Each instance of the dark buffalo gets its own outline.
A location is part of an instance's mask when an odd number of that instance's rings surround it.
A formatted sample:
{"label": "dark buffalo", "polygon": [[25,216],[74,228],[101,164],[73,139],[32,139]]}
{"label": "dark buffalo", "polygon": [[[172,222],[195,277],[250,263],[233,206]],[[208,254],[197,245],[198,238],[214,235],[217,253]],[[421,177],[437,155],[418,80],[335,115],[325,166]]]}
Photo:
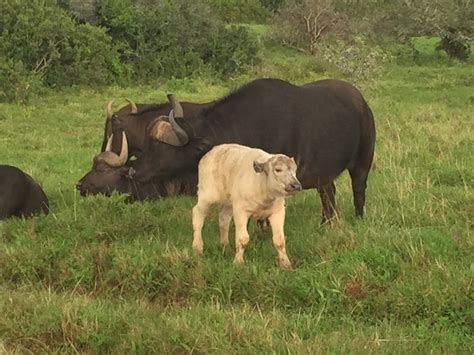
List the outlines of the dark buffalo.
{"label": "dark buffalo", "polygon": [[[113,168],[124,165],[127,160],[133,156],[138,156],[146,149],[151,139],[167,139],[168,132],[172,132],[168,118],[169,111],[173,108],[169,102],[160,104],[136,104],[127,98],[129,104],[114,113],[112,107],[113,101],[109,101],[106,109],[107,113],[104,132],[104,138],[101,151],[94,159],[91,171],[76,184],[82,195],[91,194],[101,194],[110,195],[112,191],[130,194],[129,200],[133,201],[158,198],[163,196],[186,195],[194,195],[196,191],[196,183],[197,175],[192,175],[166,182],[154,181],[143,183],[139,183],[135,181],[121,179],[116,173],[109,174],[107,168]],[[192,117],[199,111],[210,105],[212,103],[197,103],[183,102],[183,110]],[[127,139],[123,140],[123,133],[126,134]],[[171,140],[176,136],[171,135]]]}
{"label": "dark buffalo", "polygon": [[[117,173],[117,169],[125,165],[129,157],[128,148],[128,144],[125,132],[121,133],[120,151],[118,154],[112,151],[112,136],[108,139],[104,151],[97,155],[93,160],[93,165],[91,171],[86,174],[76,185],[83,196],[90,194],[103,194],[108,196],[115,191],[129,195],[128,201],[141,201],[141,200],[180,195],[196,195],[197,175],[188,175],[184,178],[179,178],[166,182],[154,181],[142,182],[138,182]],[[129,173],[128,168],[126,173]]]}
{"label": "dark buffalo", "polygon": [[[114,136],[112,144],[112,152],[119,152],[121,149],[121,133],[125,131],[128,141],[128,148],[129,156],[139,156],[147,147],[150,139],[158,139],[170,129],[166,129],[169,124],[168,119],[168,115],[172,107],[169,102],[160,104],[136,104],[132,101],[128,99],[129,105],[125,106],[115,113],[112,107],[113,101],[109,101],[106,107],[107,114],[105,123],[104,136],[100,152],[104,152],[110,137]],[[182,106],[186,115],[193,116],[199,111],[208,106],[210,103],[199,104],[197,103],[183,102]]]}
{"label": "dark buffalo", "polygon": [[32,177],[15,167],[7,165],[0,165],[0,220],[11,216],[22,217],[28,217],[41,212],[47,214],[49,211],[49,205],[47,197],[39,184],[34,181]]}
{"label": "dark buffalo", "polygon": [[280,153],[295,157],[298,167],[298,178],[304,189],[316,188],[320,195],[323,207],[323,221],[329,220],[334,215],[335,197],[334,179],[347,169],[351,176],[356,216],[362,216],[364,211],[366,184],[374,153],[375,137],[375,127],[372,112],[359,91],[348,83],[337,80],[324,80],[300,86],[296,86],[284,81],[275,79],[261,79],[253,81],[194,115],[191,119],[185,119],[181,105],[170,95],[173,108],[169,118],[171,131],[167,134],[175,136],[173,141],[162,139],[151,142],[150,149],[133,161],[128,161],[123,167],[109,167],[102,171],[97,171],[93,179],[97,187],[101,182],[100,176],[113,174],[117,180],[122,182],[130,179],[138,183],[145,183],[155,180],[166,182],[196,173],[199,159],[214,146],[223,143],[235,143],[260,148],[270,153]]}

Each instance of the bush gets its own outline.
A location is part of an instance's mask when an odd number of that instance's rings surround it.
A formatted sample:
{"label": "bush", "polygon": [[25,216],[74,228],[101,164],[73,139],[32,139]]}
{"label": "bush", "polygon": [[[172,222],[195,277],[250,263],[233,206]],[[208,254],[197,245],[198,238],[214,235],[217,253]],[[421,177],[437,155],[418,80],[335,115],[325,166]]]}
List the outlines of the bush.
{"label": "bush", "polygon": [[250,65],[255,65],[258,61],[258,43],[256,39],[252,38],[247,28],[240,26],[231,26],[218,33],[214,38],[204,56],[204,61],[212,66],[216,71],[222,75],[228,75],[240,71]]}
{"label": "bush", "polygon": [[423,36],[438,37],[442,39],[439,48],[446,50],[449,56],[464,60],[470,55],[469,45],[474,32],[474,8],[471,0],[425,0],[413,1],[395,0],[391,1],[377,0],[358,2],[347,0],[333,0],[338,2],[338,8],[353,19],[358,19],[352,22],[358,32],[379,40],[383,40],[388,36],[402,42],[408,42],[410,38]]}
{"label": "bush", "polygon": [[0,102],[12,102],[10,101],[24,102],[29,97],[30,93],[39,91],[41,87],[41,76],[38,74],[30,71],[20,62],[16,62],[10,59],[4,57],[0,57]]}
{"label": "bush", "polygon": [[262,5],[269,10],[274,13],[278,11],[281,6],[285,3],[285,0],[259,0]]}
{"label": "bush", "polygon": [[226,22],[231,23],[262,23],[269,17],[270,13],[268,9],[264,5],[262,1],[256,0],[207,0],[208,3],[219,17]]}
{"label": "bush", "polygon": [[[150,83],[159,78],[166,77],[182,78],[201,73],[233,74],[256,61],[257,43],[245,28],[226,28],[224,23],[213,13],[207,2],[183,0],[142,1],[134,0],[88,0],[84,2],[73,0],[5,0],[0,2],[0,64],[4,81],[1,85],[1,100],[23,99],[43,84],[52,87],[76,84],[98,85],[128,81]],[[90,22],[98,22],[102,27],[94,26]]]}
{"label": "bush", "polygon": [[79,24],[69,17],[66,11],[58,7],[54,1],[7,0],[2,2],[0,6],[0,40],[1,56],[9,59],[7,64],[4,60],[3,69],[18,70],[18,72],[8,75],[17,77],[17,83],[28,82],[34,77],[34,81],[41,79],[42,83],[49,86],[79,84],[102,84],[112,82],[114,70],[117,70],[118,57],[109,37],[103,29],[86,24]]}
{"label": "bush", "polygon": [[472,39],[464,34],[460,31],[453,28],[449,28],[436,48],[438,50],[443,50],[447,53],[449,57],[458,59],[462,61],[466,61],[469,57],[471,52],[470,43]]}
{"label": "bush", "polygon": [[341,41],[337,41],[318,45],[316,56],[332,66],[346,78],[354,82],[371,79],[381,73],[384,65],[390,60],[390,56],[380,47],[373,44],[368,44],[363,39],[355,37],[353,41],[349,42]]}
{"label": "bush", "polygon": [[350,33],[351,29],[348,16],[336,10],[333,0],[303,0],[300,2],[293,2],[283,6],[277,14],[273,17],[271,30],[270,34],[271,38],[286,46],[295,48],[313,53],[321,42],[327,38],[344,38]]}
{"label": "bush", "polygon": [[[229,29],[213,15],[211,8],[203,2],[191,2],[186,0],[170,1],[163,1],[153,5],[135,5],[129,0],[104,0],[99,11],[103,26],[107,27],[114,41],[121,43],[126,50],[121,52],[122,61],[131,65],[134,69],[134,80],[148,81],[152,78],[167,77],[183,78],[204,71],[210,66],[212,70],[221,73],[231,73],[242,69],[253,62],[258,48],[246,29]],[[216,43],[220,41],[226,41],[226,43]]]}

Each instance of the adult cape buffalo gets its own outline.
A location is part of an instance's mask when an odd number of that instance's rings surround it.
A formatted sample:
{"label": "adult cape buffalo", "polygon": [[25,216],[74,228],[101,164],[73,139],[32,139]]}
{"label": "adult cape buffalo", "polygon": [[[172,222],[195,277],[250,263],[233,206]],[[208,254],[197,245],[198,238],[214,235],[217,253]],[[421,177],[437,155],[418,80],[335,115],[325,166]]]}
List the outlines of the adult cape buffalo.
{"label": "adult cape buffalo", "polygon": [[[133,156],[138,156],[148,147],[150,140],[158,139],[169,131],[173,131],[169,127],[168,115],[172,108],[169,102],[158,104],[135,104],[131,99],[125,99],[130,103],[116,112],[113,111],[113,99],[106,104],[106,116],[103,142],[100,153],[94,157],[92,170],[75,185],[83,195],[90,194],[103,194],[108,195],[113,191],[129,194],[129,200],[133,201],[185,194],[192,195],[196,194],[197,174],[164,183],[160,181],[149,181],[145,183],[138,183],[134,181],[117,179],[118,175],[102,173],[109,167],[121,167]],[[212,103],[198,103],[184,102],[182,105],[185,113],[192,116]],[[123,133],[126,134],[127,139],[123,140]]]}
{"label": "adult cape buffalo", "polygon": [[[112,137],[111,151],[118,153],[121,149],[121,136],[122,132],[126,132],[128,143],[128,150],[129,156],[139,156],[147,147],[150,139],[155,139],[159,138],[163,131],[163,127],[169,124],[167,117],[172,107],[169,102],[158,104],[135,104],[131,99],[125,99],[130,103],[116,112],[113,111],[113,100],[108,102],[106,108],[106,116],[104,132],[104,136],[101,148],[101,152],[105,151],[108,141]],[[183,102],[182,105],[185,113],[190,116],[194,115],[199,111],[211,104],[209,103],[198,104],[200,103]]]}
{"label": "adult cape buffalo", "polygon": [[347,168],[351,176],[356,216],[362,216],[364,212],[366,184],[374,153],[375,137],[375,127],[372,112],[359,91],[348,83],[337,80],[324,80],[298,86],[276,79],[260,79],[249,83],[196,114],[192,119],[184,119],[183,110],[179,102],[169,95],[173,108],[169,118],[170,125],[168,135],[175,135],[173,140],[162,139],[151,142],[150,149],[135,160],[127,162],[124,166],[103,168],[93,177],[113,176],[118,186],[128,179],[140,184],[154,180],[167,181],[196,173],[199,159],[215,145],[226,143],[236,143],[262,149],[273,154],[281,153],[295,158],[298,166],[297,176],[304,189],[316,188],[320,195],[323,207],[323,223],[334,215],[335,191],[334,179]]}
{"label": "adult cape buffalo", "polygon": [[41,213],[48,214],[49,208],[48,198],[40,186],[32,177],[15,167],[7,165],[0,165],[0,220],[6,218],[14,216],[17,217],[29,217],[35,214]]}

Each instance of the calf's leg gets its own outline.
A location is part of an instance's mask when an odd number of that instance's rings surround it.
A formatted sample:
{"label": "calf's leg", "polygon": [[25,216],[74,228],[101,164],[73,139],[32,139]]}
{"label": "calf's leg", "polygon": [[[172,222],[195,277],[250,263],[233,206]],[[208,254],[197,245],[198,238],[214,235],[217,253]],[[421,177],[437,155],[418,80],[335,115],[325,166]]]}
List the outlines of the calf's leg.
{"label": "calf's leg", "polygon": [[284,269],[291,269],[291,263],[288,258],[286,251],[286,247],[284,231],[285,208],[283,207],[269,217],[270,224],[272,231],[272,236],[273,244],[278,254],[279,266]]}
{"label": "calf's leg", "polygon": [[220,209],[219,216],[220,242],[223,248],[227,248],[229,244],[229,230],[230,222],[232,218],[232,205],[222,205]]}
{"label": "calf's leg", "polygon": [[247,226],[249,215],[245,210],[234,205],[233,208],[233,215],[235,227],[235,243],[236,253],[234,259],[234,264],[244,264],[244,254],[245,248],[249,241],[249,235],[247,230]]}
{"label": "calf's leg", "polygon": [[194,207],[192,211],[193,236],[193,241],[192,245],[193,249],[197,254],[202,255],[203,251],[202,229],[204,222],[206,216],[211,205],[211,203],[204,201],[198,199],[198,203]]}

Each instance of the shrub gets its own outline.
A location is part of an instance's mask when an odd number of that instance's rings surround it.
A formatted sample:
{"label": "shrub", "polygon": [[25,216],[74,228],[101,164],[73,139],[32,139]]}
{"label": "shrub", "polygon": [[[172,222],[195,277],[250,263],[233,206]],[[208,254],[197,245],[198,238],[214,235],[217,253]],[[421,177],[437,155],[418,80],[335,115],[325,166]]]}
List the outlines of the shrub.
{"label": "shrub", "polygon": [[316,56],[325,61],[337,69],[344,77],[349,79],[354,82],[371,79],[381,73],[384,64],[390,60],[390,56],[380,47],[373,44],[369,44],[361,38],[355,37],[352,42],[342,41],[337,41],[329,43],[318,44]]}
{"label": "shrub", "polygon": [[[159,78],[166,77],[182,78],[201,73],[233,74],[256,61],[257,43],[245,28],[226,28],[224,23],[215,16],[206,2],[183,0],[142,1],[134,0],[88,0],[84,2],[72,0],[5,0],[0,2],[0,51],[2,78],[11,82],[0,84],[2,100],[23,99],[42,84],[51,87],[79,84],[96,85],[133,80],[133,82],[150,83]],[[92,25],[85,13],[94,17],[101,27]],[[85,12],[76,12],[84,6]]]}
{"label": "shrub", "polygon": [[[247,64],[251,64],[257,50],[255,42],[244,28],[239,30],[225,28],[223,23],[213,15],[211,8],[205,2],[191,2],[186,0],[170,1],[163,1],[150,5],[135,5],[129,0],[104,0],[99,11],[103,26],[107,27],[110,35],[126,49],[121,52],[122,61],[131,65],[134,69],[134,79],[149,82],[150,78],[169,77],[183,78],[205,70],[209,65],[216,71],[220,73],[228,73],[243,69]],[[215,43],[222,40],[227,43]]]}
{"label": "shrub", "polygon": [[231,23],[262,23],[269,17],[270,13],[261,1],[257,0],[207,0],[208,3],[217,15],[226,22]]}
{"label": "shrub", "polygon": [[269,10],[274,13],[278,11],[281,6],[285,3],[285,0],[259,0],[262,5]]}
{"label": "shrub", "polygon": [[58,7],[54,1],[7,0],[1,3],[0,8],[0,42],[1,54],[10,60],[9,68],[22,68],[17,74],[27,72],[36,77],[41,77],[43,83],[50,86],[89,83],[103,84],[113,81],[113,69],[118,57],[111,43],[111,39],[102,29],[86,24],[78,24],[71,19],[65,10]]}
{"label": "shrub", "polygon": [[439,48],[445,50],[449,56],[464,60],[470,55],[469,45],[474,32],[474,8],[471,0],[423,0],[413,1],[395,0],[391,1],[377,0],[369,0],[362,2],[357,2],[349,0],[333,0],[338,2],[338,8],[352,18],[358,20],[352,22],[358,32],[379,40],[390,37],[403,42],[408,42],[412,37],[429,36],[442,38]]}
{"label": "shrub", "polygon": [[436,48],[438,50],[443,50],[447,53],[449,57],[458,59],[462,61],[466,61],[469,57],[471,52],[470,44],[471,38],[460,31],[450,27],[441,40]]}
{"label": "shrub", "polygon": [[14,101],[21,102],[25,101],[32,92],[37,92],[41,86],[41,76],[38,74],[30,71],[20,62],[16,62],[11,59],[0,57],[0,102],[9,102]]}
{"label": "shrub", "polygon": [[255,65],[258,61],[258,43],[256,39],[252,38],[246,27],[240,26],[231,26],[218,33],[213,39],[203,58],[205,62],[210,64],[216,71],[222,75],[228,75],[240,71],[250,65]]}
{"label": "shrub", "polygon": [[277,14],[273,17],[270,35],[273,39],[281,43],[286,46],[295,48],[313,53],[321,42],[328,37],[335,38],[343,38],[347,36],[351,28],[348,17],[344,14],[336,10],[333,0],[302,0],[302,2],[293,2],[283,6]]}

